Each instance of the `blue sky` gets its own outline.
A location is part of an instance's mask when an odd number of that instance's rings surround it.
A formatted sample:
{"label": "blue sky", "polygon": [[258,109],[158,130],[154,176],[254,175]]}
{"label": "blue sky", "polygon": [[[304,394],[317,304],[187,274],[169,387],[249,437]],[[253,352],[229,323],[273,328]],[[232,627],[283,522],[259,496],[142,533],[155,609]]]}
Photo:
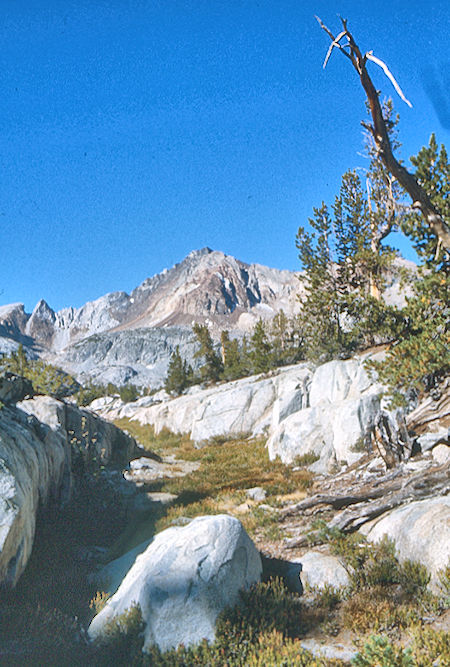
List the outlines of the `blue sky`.
{"label": "blue sky", "polygon": [[[447,1],[390,0],[367,3],[345,0],[79,0],[4,0],[1,4],[0,105],[0,236],[3,253],[0,265],[0,303],[23,301],[29,312],[42,296],[56,309],[80,305],[109,291],[132,289],[143,280],[182,259],[190,250],[209,246],[246,261],[297,270],[296,232],[323,200],[332,202],[344,170],[364,166],[360,120],[364,118],[364,95],[348,61],[336,52],[324,72],[321,67],[329,42],[313,18],[316,13],[334,30],[339,29],[338,13],[345,16],[362,50],[370,50],[387,62],[414,106],[412,110],[395,98],[401,117],[402,158],[417,152],[435,130],[438,140],[450,147],[449,47],[450,7]],[[385,95],[396,94],[375,64],[372,77]]]}

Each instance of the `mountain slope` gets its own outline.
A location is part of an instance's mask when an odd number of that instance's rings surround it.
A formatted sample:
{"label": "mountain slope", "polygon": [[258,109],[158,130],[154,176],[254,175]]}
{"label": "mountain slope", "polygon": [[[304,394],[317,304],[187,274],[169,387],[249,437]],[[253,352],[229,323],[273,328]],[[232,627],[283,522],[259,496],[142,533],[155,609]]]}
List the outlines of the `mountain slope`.
{"label": "mountain slope", "polygon": [[42,299],[36,306],[31,315],[26,314],[22,304],[14,304],[0,308],[0,349],[9,352],[15,343],[21,343],[82,379],[90,376],[97,381],[109,381],[119,384],[132,381],[138,384],[160,383],[165,375],[170,356],[177,345],[188,358],[192,359],[194,344],[191,327],[194,322],[207,323],[214,336],[226,328],[240,333],[249,330],[260,317],[269,318],[282,308],[290,316],[298,309],[297,293],[300,287],[296,274],[255,264],[249,265],[223,253],[206,248],[190,253],[183,261],[145,281],[130,293],[114,292],[87,303],[80,308],[66,308],[56,312]]}

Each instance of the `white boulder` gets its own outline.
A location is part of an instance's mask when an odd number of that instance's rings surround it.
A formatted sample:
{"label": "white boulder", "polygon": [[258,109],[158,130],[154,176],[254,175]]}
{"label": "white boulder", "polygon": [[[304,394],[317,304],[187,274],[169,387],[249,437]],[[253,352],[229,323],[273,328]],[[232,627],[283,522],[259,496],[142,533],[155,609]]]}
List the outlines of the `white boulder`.
{"label": "white boulder", "polygon": [[441,465],[443,465],[450,462],[450,446],[444,444],[440,444],[435,446],[432,451],[432,455],[434,460]]}
{"label": "white boulder", "polygon": [[140,606],[145,627],[144,634],[144,651],[155,643],[163,650],[183,644],[188,645],[199,643],[203,639],[214,640],[217,615],[226,607],[237,603],[240,591],[259,581],[262,570],[261,561],[258,551],[237,519],[226,515],[197,517],[185,527],[172,527],[157,535],[144,552],[139,555],[114,596],[110,598],[103,609],[93,620],[89,628],[91,639],[101,636],[106,624],[135,604]]}
{"label": "white boulder", "polygon": [[326,586],[331,586],[335,588],[343,587],[349,585],[349,577],[346,570],[339,560],[335,556],[329,555],[316,551],[309,551],[301,556],[300,561],[302,565],[301,574],[302,583],[306,586],[322,589]]}
{"label": "white boulder", "polygon": [[215,436],[248,434],[259,435],[268,431],[272,423],[274,408],[281,419],[306,406],[308,398],[307,391],[311,372],[307,364],[300,364],[273,372],[267,376],[256,376],[235,381],[202,390],[197,388],[177,398],[146,406],[139,402],[124,405],[120,402],[104,405],[96,404],[97,411],[109,419],[125,417],[153,426],[157,434],[165,428],[177,433],[187,433],[199,446]]}
{"label": "white boulder", "polygon": [[364,440],[380,408],[381,387],[369,378],[365,370],[363,360],[352,359],[347,361],[333,361],[318,367],[312,377],[309,393],[309,406],[280,419],[279,413],[274,409],[274,420],[268,443],[269,455],[272,460],[279,456],[284,463],[293,463],[296,458],[308,454],[315,454],[319,459],[309,467],[312,471],[323,473],[330,472],[336,464],[352,464],[362,457]]}
{"label": "white boulder", "polygon": [[426,566],[431,575],[431,588],[436,589],[438,581],[437,572],[447,566],[450,559],[450,497],[444,496],[412,502],[408,504],[395,509],[368,523],[359,530],[366,535],[368,540],[376,542],[382,539],[385,534],[394,542],[400,560],[412,560],[417,561]]}

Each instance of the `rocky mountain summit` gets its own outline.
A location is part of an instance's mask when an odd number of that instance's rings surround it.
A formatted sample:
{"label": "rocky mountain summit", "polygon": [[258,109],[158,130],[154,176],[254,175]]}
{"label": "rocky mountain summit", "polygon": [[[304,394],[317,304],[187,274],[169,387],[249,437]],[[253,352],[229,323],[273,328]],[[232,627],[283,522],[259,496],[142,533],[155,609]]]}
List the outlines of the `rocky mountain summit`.
{"label": "rocky mountain summit", "polygon": [[30,314],[25,313],[23,303],[0,307],[0,351],[9,352],[20,342],[34,355],[38,354],[80,377],[90,377],[99,382],[111,382],[121,384],[131,381],[137,384],[160,383],[165,374],[170,356],[177,344],[189,359],[193,352],[191,327],[194,322],[207,323],[213,334],[225,328],[243,332],[252,327],[259,317],[271,317],[282,308],[290,316],[298,309],[297,295],[300,287],[296,274],[292,271],[273,269],[257,264],[247,264],[221,252],[205,248],[192,252],[181,262],[146,280],[129,294],[122,292],[110,293],[79,308],[66,308],[56,312],[42,299]]}
{"label": "rocky mountain summit", "polygon": [[[170,269],[147,279],[129,294],[122,291],[107,294],[78,308],[66,308],[56,312],[42,298],[30,315],[25,312],[23,304],[17,303],[0,307],[0,352],[9,353],[21,342],[30,358],[42,357],[70,373],[82,382],[90,379],[97,383],[122,385],[130,382],[137,385],[156,387],[161,385],[166,375],[170,357],[178,344],[182,356],[192,363],[195,344],[192,328],[193,323],[207,324],[212,336],[217,338],[221,330],[226,329],[239,336],[251,330],[259,318],[269,319],[282,309],[289,318],[295,315],[301,307],[298,296],[302,289],[297,273],[254,264],[247,264],[221,252],[204,248],[192,252],[182,261]],[[398,276],[394,270],[384,295],[386,302],[400,304],[405,295],[399,288]],[[412,268],[413,264],[397,259],[398,266]]]}

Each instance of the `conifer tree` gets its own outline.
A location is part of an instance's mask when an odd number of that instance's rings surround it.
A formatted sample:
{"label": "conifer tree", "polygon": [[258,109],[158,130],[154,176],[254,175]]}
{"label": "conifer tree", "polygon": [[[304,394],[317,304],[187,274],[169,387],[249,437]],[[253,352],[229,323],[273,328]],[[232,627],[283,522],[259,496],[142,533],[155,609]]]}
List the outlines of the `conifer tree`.
{"label": "conifer tree", "polygon": [[256,324],[250,340],[251,347],[250,352],[250,356],[253,372],[258,373],[266,372],[272,367],[271,345],[268,338],[263,320],[259,319]]}
{"label": "conifer tree", "polygon": [[236,339],[230,339],[229,332],[225,330],[221,335],[222,354],[223,364],[223,378],[228,381],[237,379],[245,375],[245,370],[242,365],[241,354],[239,347],[239,341]]}
{"label": "conifer tree", "polygon": [[272,366],[276,367],[297,362],[304,358],[303,342],[296,318],[289,319],[282,309],[275,316],[271,322],[270,331],[270,340],[272,348]]}
{"label": "conifer tree", "polygon": [[[448,252],[441,246],[437,237],[422,216],[415,213],[402,220],[402,229],[410,238],[423,264],[403,314],[405,326],[383,362],[373,364],[382,380],[390,389],[394,404],[403,404],[406,400],[431,390],[439,392],[440,382],[450,374],[450,260]],[[450,166],[444,145],[439,148],[433,133],[427,147],[423,147],[411,160],[416,169],[416,178],[444,219],[450,222]]]}
{"label": "conifer tree", "polygon": [[201,377],[203,381],[208,381],[217,382],[220,378],[223,371],[223,365],[220,356],[215,350],[213,342],[207,326],[195,323],[193,327],[193,331],[201,347],[193,354],[197,358],[203,358],[204,363],[200,368]]}
{"label": "conifer tree", "polygon": [[188,365],[186,361],[182,359],[178,344],[175,350],[172,354],[169,361],[168,371],[164,386],[167,392],[172,394],[179,395],[189,384],[189,378],[192,370]]}
{"label": "conifer tree", "polygon": [[341,305],[339,297],[338,277],[334,268],[333,256],[330,241],[332,234],[332,223],[326,203],[322,203],[320,209],[314,209],[314,217],[308,220],[314,231],[311,233],[300,227],[297,235],[296,244],[299,251],[299,257],[304,273],[300,277],[305,293],[305,297],[302,301],[302,310],[298,320],[305,343],[306,354],[308,358],[316,360],[325,360],[338,354],[343,346],[343,335],[341,321]]}
{"label": "conifer tree", "polygon": [[378,296],[384,284],[384,274],[391,265],[396,253],[381,244],[383,223],[381,216],[382,207],[371,208],[356,171],[348,171],[343,175],[339,193],[335,199],[331,217],[328,207],[323,203],[321,209],[314,209],[314,217],[309,222],[314,231],[310,233],[301,227],[297,236],[299,256],[304,272],[301,278],[306,295],[300,317],[300,323],[308,358],[321,361],[338,356],[350,354],[359,347],[366,347],[382,340],[390,340],[397,330],[399,316],[395,309],[386,305]]}

